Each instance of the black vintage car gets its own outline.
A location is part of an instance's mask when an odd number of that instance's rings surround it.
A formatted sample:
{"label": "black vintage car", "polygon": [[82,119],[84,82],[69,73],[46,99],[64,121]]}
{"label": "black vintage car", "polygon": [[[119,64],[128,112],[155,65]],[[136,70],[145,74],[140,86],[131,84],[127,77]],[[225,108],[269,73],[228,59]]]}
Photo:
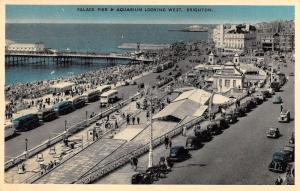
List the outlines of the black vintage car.
{"label": "black vintage car", "polygon": [[209,130],[212,135],[217,135],[222,133],[222,130],[214,120],[210,121],[205,121],[201,124],[202,128],[205,128]]}
{"label": "black vintage car", "polygon": [[194,126],[194,132],[195,136],[199,137],[202,141],[210,141],[212,139],[210,130],[206,127],[208,126],[204,127],[201,127],[200,124],[198,124]]}
{"label": "black vintage car", "polygon": [[141,172],[143,173],[138,173],[133,175],[131,179],[131,183],[134,184],[151,184],[153,181],[149,173]]}
{"label": "black vintage car", "polygon": [[273,155],[272,160],[268,167],[270,171],[282,173],[285,172],[288,162],[288,159],[284,152],[275,152]]}
{"label": "black vintage car", "polygon": [[189,136],[188,138],[187,136],[186,143],[186,149],[191,150],[196,150],[202,147],[203,145],[200,137],[193,136]]}
{"label": "black vintage car", "polygon": [[226,112],[224,116],[226,123],[231,124],[232,124],[236,122],[237,122],[237,117],[233,111],[230,111]]}
{"label": "black vintage car", "polygon": [[229,126],[224,117],[218,116],[220,117],[216,117],[214,120],[217,124],[220,129],[225,129],[229,127]]}
{"label": "black vintage car", "polygon": [[183,161],[191,157],[191,154],[190,156],[189,151],[182,146],[175,146],[170,149],[170,153],[169,157],[170,161],[178,162]]}

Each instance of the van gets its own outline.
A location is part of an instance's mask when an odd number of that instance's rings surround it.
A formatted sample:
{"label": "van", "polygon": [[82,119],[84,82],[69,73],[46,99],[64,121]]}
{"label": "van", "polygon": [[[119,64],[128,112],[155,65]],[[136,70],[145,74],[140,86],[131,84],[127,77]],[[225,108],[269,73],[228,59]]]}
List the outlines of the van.
{"label": "van", "polygon": [[74,110],[73,105],[74,104],[70,101],[64,101],[60,102],[54,105],[53,108],[55,112],[59,115],[63,115],[71,112]]}
{"label": "van", "polygon": [[38,113],[37,114],[40,121],[42,122],[46,122],[51,121],[57,118],[57,115],[53,108],[47,108],[49,109],[45,109],[38,111]]}
{"label": "van", "polygon": [[118,92],[117,90],[110,90],[106,92],[102,94],[101,93],[100,104],[106,106],[111,103],[113,103],[117,101],[118,101],[119,97]]}
{"label": "van", "polygon": [[14,127],[16,131],[25,131],[30,130],[39,126],[40,124],[39,119],[37,115],[38,114],[28,114],[17,118],[12,121],[13,127]]}

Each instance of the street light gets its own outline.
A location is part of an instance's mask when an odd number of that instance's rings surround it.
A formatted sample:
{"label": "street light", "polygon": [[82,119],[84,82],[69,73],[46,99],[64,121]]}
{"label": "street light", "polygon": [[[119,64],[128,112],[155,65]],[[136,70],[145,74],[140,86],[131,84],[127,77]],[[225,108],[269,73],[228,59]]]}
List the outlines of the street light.
{"label": "street light", "polygon": [[65,120],[65,131],[67,131],[67,120]]}
{"label": "street light", "polygon": [[28,149],[28,140],[29,139],[25,138],[25,150],[27,153]]}

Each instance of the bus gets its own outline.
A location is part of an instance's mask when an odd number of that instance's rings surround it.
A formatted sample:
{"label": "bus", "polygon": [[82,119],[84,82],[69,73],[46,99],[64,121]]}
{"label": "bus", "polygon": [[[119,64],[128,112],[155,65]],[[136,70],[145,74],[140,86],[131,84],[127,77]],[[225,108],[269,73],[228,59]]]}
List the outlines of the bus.
{"label": "bus", "polygon": [[117,90],[110,90],[102,94],[101,95],[100,102],[101,106],[106,106],[110,103],[114,103],[114,102],[118,101],[119,97],[118,92]]}
{"label": "bus", "polygon": [[71,112],[74,110],[72,101],[64,101],[60,102],[54,105],[53,108],[55,112],[59,115],[63,115]]}
{"label": "bus", "polygon": [[46,108],[48,109],[39,110],[37,114],[40,121],[42,122],[46,122],[51,121],[57,118],[57,115],[53,108]]}
{"label": "bus", "polygon": [[37,114],[28,114],[17,118],[12,121],[13,126],[16,131],[25,131],[38,127],[40,124],[39,119],[37,115]]}
{"label": "bus", "polygon": [[5,128],[5,139],[6,139],[14,135],[15,133],[15,129],[12,124],[8,124],[10,125],[6,125]]}
{"label": "bus", "polygon": [[99,100],[101,92],[99,91],[101,90],[91,90],[91,91],[87,93],[87,101],[90,102],[94,102],[98,100]]}
{"label": "bus", "polygon": [[97,88],[97,90],[99,90],[101,94],[110,90],[111,90],[111,85],[103,85]]}
{"label": "bus", "polygon": [[86,103],[87,97],[85,96],[80,96],[74,99],[73,100],[73,106],[76,110],[77,109],[84,107]]}

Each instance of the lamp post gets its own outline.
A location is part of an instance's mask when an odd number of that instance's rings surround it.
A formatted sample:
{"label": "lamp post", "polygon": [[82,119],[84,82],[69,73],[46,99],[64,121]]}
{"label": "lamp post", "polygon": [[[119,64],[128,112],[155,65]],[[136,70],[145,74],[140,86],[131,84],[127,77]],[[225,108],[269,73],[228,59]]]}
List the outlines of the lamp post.
{"label": "lamp post", "polygon": [[28,149],[28,140],[29,139],[25,138],[25,150],[27,153]]}
{"label": "lamp post", "polygon": [[67,120],[65,120],[65,125],[64,128],[65,126],[65,131],[67,131]]}
{"label": "lamp post", "polygon": [[152,128],[152,97],[150,97],[150,136],[149,151],[149,159],[148,168],[152,167],[153,165],[153,145],[152,141],[153,137],[152,130],[153,126]]}

